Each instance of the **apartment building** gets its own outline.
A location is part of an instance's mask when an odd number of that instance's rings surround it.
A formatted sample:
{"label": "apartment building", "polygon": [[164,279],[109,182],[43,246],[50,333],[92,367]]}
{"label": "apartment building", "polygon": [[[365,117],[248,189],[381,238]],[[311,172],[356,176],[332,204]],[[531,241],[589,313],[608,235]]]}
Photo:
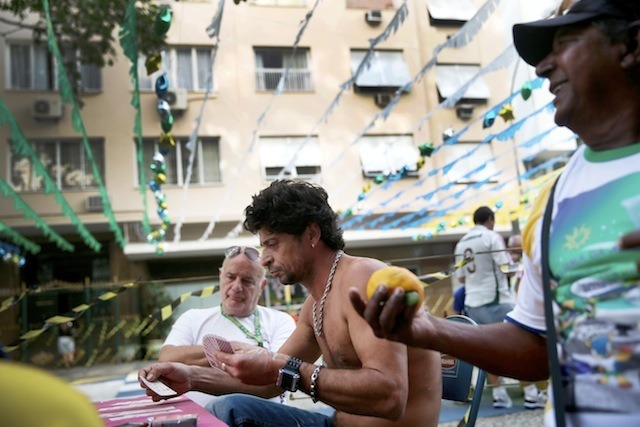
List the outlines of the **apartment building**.
{"label": "apartment building", "polygon": [[[26,262],[23,268],[11,263],[0,264],[0,287],[8,297],[22,286],[37,287],[53,283],[93,285],[103,283],[175,279],[176,284],[192,283],[197,277],[215,275],[227,246],[257,244],[256,238],[241,230],[242,213],[252,196],[280,176],[317,182],[328,191],[333,208],[342,213],[348,252],[396,261],[422,275],[450,267],[451,259],[427,257],[451,253],[457,239],[465,232],[464,216],[485,201],[518,202],[518,176],[552,157],[548,150],[522,152],[515,144],[541,132],[551,123],[550,116],[542,123],[532,120],[511,141],[485,140],[489,132],[498,133],[513,124],[497,117],[493,129],[482,128],[483,116],[533,76],[515,57],[490,72],[481,72],[509,48],[509,21],[523,11],[509,2],[477,0],[337,0],[250,0],[237,4],[225,2],[218,41],[210,39],[206,31],[216,13],[218,1],[162,1],[172,10],[172,22],[162,54],[162,68],[148,77],[142,56],[139,62],[145,183],[140,176],[128,60],[121,51],[114,64],[103,69],[83,67],[82,116],[94,159],[107,192],[115,220],[123,234],[124,246],[117,242],[102,203],[97,182],[79,133],[73,129],[70,105],[61,104],[52,57],[45,44],[34,45],[29,30],[9,31],[6,23],[0,23],[0,56],[6,65],[0,68],[0,94],[67,203],[102,248],[91,248],[36,171],[30,159],[13,152],[10,126],[0,126],[0,176],[40,218],[73,246],[73,253],[62,249],[8,194],[0,200],[0,222],[43,248],[37,255],[22,251]],[[162,131],[154,82],[164,72],[168,77],[175,146],[166,157],[166,182],[161,187],[170,221],[161,250],[148,240],[144,228],[145,204],[140,185],[146,190],[146,214],[154,231],[162,224],[155,198],[147,183],[154,175],[149,169]],[[438,212],[457,205],[460,227],[425,228]],[[486,12],[464,36],[464,46],[437,49],[461,31],[479,10]],[[543,105],[535,93],[532,101],[513,100],[517,120]],[[379,117],[399,89],[411,82],[387,118]],[[343,82],[348,82],[366,56],[372,60],[338,98]],[[468,90],[451,106],[442,105],[469,81]],[[428,142],[438,149],[432,155],[421,156],[418,148]],[[391,23],[394,29],[368,54],[371,45]],[[456,145],[443,145],[443,140],[465,129]],[[197,128],[193,163],[187,144]],[[506,213],[501,230],[508,234],[511,224]],[[207,79],[213,69],[212,91],[207,95]],[[397,12],[405,7],[408,13],[400,20]],[[191,163],[192,171],[188,186],[184,183]],[[491,188],[502,184],[500,192],[491,195]],[[280,94],[274,94],[284,73]]]}

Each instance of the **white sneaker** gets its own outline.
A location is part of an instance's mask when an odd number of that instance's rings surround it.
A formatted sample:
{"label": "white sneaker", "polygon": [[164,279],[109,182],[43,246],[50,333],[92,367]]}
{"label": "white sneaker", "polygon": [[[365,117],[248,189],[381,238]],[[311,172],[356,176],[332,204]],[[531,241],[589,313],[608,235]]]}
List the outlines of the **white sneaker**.
{"label": "white sneaker", "polygon": [[535,393],[529,393],[525,390],[524,401],[524,407],[527,409],[532,409],[545,408],[548,397],[546,391],[541,391],[536,388]]}
{"label": "white sneaker", "polygon": [[492,392],[493,396],[493,408],[511,408],[513,404],[511,399],[504,387],[495,387]]}

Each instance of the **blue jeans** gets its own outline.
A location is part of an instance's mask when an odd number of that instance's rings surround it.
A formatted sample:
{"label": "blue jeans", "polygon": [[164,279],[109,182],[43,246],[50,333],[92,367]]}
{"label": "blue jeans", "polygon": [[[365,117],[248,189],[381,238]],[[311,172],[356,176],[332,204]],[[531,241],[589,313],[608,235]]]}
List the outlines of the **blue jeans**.
{"label": "blue jeans", "polygon": [[219,397],[209,404],[206,409],[223,422],[232,427],[248,427],[252,426],[265,427],[287,427],[291,426],[308,427],[330,427],[334,425],[332,416],[328,416],[318,412],[309,411],[290,406],[284,405],[253,396],[241,394],[232,394]]}

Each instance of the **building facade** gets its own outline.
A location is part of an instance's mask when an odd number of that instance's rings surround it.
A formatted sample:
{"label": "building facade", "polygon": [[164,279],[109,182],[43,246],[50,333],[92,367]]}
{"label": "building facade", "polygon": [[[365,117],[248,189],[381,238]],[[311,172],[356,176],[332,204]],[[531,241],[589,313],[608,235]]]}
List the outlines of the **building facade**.
{"label": "building facade", "polygon": [[[534,76],[514,59],[487,73],[481,71],[510,47],[509,24],[523,12],[512,5],[476,0],[339,0],[319,2],[311,17],[306,16],[316,3],[309,0],[253,0],[225,3],[216,55],[212,57],[214,45],[206,30],[216,12],[217,1],[162,2],[172,10],[172,24],[162,51],[162,69],[147,77],[142,57],[139,62],[145,183],[141,184],[128,60],[121,51],[113,65],[102,69],[83,67],[82,117],[94,158],[126,245],[119,244],[109,226],[95,176],[80,136],[72,126],[70,106],[61,104],[52,59],[45,44],[35,45],[29,30],[10,31],[7,23],[0,23],[0,56],[6,65],[0,68],[0,94],[55,184],[81,222],[102,246],[98,251],[89,247],[37,173],[31,159],[15,154],[10,126],[0,127],[0,177],[42,220],[73,245],[73,252],[62,250],[8,194],[0,200],[0,222],[43,248],[37,255],[22,251],[26,262],[23,268],[11,263],[0,264],[0,290],[8,297],[27,287],[89,285],[173,279],[175,283],[197,283],[201,277],[215,276],[225,248],[236,244],[257,245],[257,239],[241,230],[242,212],[256,193],[278,177],[310,180],[323,186],[343,221],[348,252],[388,260],[423,274],[450,268],[454,243],[469,228],[464,216],[488,199],[519,205],[518,178],[529,168],[552,158],[533,149],[524,152],[515,145],[543,131],[552,121],[529,120],[524,131],[507,142],[486,139],[488,132],[498,133],[513,124],[498,117],[492,129],[484,129],[482,116]],[[156,245],[148,242],[143,223],[145,205],[140,186],[146,189],[146,212],[153,230],[162,224],[153,195],[146,187],[161,128],[154,82],[162,72],[168,76],[175,146],[166,157],[166,182],[162,186],[170,221],[161,255]],[[375,39],[394,21],[398,24],[370,55],[370,62],[328,111],[342,87],[357,71]],[[489,13],[467,32],[465,46],[438,49],[484,9]],[[459,212],[460,222],[433,232],[428,224],[451,205]],[[549,100],[536,93],[529,104],[519,99],[512,101],[517,121]],[[400,89],[412,81],[387,119],[379,117]],[[442,104],[470,81],[467,91],[451,107]],[[447,279],[441,287],[433,286],[434,299],[451,294]],[[445,145],[442,140],[465,129],[456,145]],[[193,163],[187,143],[197,127]],[[308,25],[294,50],[294,41],[305,19]],[[501,230],[510,233],[510,216],[505,213]],[[205,96],[210,70],[214,70],[210,96]],[[420,146],[435,146],[432,155],[421,155]],[[396,13],[406,6],[407,16],[399,20]],[[455,195],[466,189],[462,207]],[[493,197],[491,188],[502,184],[502,189]],[[192,172],[188,185],[184,184],[190,164]],[[429,61],[435,62],[416,80]],[[280,94],[274,94],[284,73]],[[3,339],[10,342],[16,331]]]}

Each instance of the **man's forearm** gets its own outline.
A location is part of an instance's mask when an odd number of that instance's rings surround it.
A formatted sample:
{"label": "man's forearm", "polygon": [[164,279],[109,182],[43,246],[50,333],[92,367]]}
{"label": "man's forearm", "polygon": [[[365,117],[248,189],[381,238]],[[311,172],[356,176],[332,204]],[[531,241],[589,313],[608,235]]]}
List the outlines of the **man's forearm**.
{"label": "man's forearm", "polygon": [[432,337],[425,335],[424,342],[421,346],[449,354],[462,359],[491,373],[512,378],[536,381],[548,378],[549,370],[546,349],[546,341],[543,337],[507,322],[488,325],[475,326],[467,325],[443,319],[432,319],[436,330]]}
{"label": "man's forearm", "polygon": [[201,367],[193,366],[191,370],[192,388],[193,391],[199,391],[214,395],[222,395],[234,393],[244,393],[266,398],[274,397],[284,392],[281,388],[274,385],[276,384],[265,386],[254,386],[245,384],[236,379],[219,369],[208,367]]}
{"label": "man's forearm", "polygon": [[208,367],[209,363],[204,353],[203,346],[194,345],[190,346],[180,346],[166,345],[161,348],[159,356],[159,362],[179,362],[190,365]]}

